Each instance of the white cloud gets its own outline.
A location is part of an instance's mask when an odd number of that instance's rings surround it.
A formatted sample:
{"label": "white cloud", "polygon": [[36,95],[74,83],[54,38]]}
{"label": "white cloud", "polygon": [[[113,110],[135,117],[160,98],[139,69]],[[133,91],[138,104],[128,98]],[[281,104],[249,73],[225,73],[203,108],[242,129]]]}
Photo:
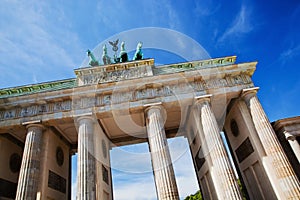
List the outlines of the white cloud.
{"label": "white cloud", "polygon": [[[18,1],[5,1],[1,2],[0,15],[0,51],[1,55],[0,64],[1,69],[0,80],[0,87],[11,85],[18,85],[49,80],[56,80],[60,78],[67,78],[66,74],[73,74],[72,69],[84,55],[77,54],[81,50],[79,38],[75,32],[70,29],[72,20],[68,18],[61,6],[55,3],[33,0],[29,0],[21,3]],[[145,1],[138,10],[135,5],[130,5],[130,10],[126,9],[128,3],[120,1],[106,3],[100,2],[98,6],[97,19],[92,15],[91,20],[101,21],[99,28],[105,29],[109,28],[115,31],[121,30],[125,28],[129,29],[132,27],[122,27],[122,21],[119,19],[130,20],[138,20],[140,25],[147,26],[165,26],[176,29],[180,29],[180,16],[177,10],[174,9],[173,3],[169,0],[159,1],[157,0],[150,3]],[[114,183],[123,182],[115,191],[116,194],[115,199],[119,196],[125,199],[143,199],[156,199],[156,195],[153,177],[151,170],[150,154],[145,153],[145,155],[139,155],[138,157],[130,156],[125,159],[119,156],[117,160],[114,161],[118,167],[129,167],[130,171],[143,170],[144,173],[134,174],[142,178],[129,179],[133,173],[121,174],[123,173],[116,173],[117,179]],[[191,182],[189,172],[194,172],[193,168],[187,167],[185,162],[181,163],[179,159],[175,158],[175,165],[180,194],[185,196],[185,190],[188,193],[194,193],[194,187]],[[76,198],[77,185],[76,178],[72,180],[72,199]],[[177,152],[175,147],[172,151],[176,153],[174,157],[179,156],[182,160],[181,152]],[[140,18],[139,12],[145,12],[146,18]],[[128,14],[128,10],[132,12],[136,11],[137,15]],[[176,165],[184,165],[182,169],[177,169]],[[92,28],[98,26],[93,22]],[[76,171],[73,172],[73,177],[76,177]],[[185,187],[193,191],[186,190]]]}
{"label": "white cloud", "polygon": [[[74,53],[80,49],[77,35],[68,29],[68,20],[57,4],[45,3],[33,0],[20,3],[17,1],[8,1],[2,2],[0,13],[0,46],[6,48],[1,48],[1,55],[0,64],[1,68],[5,68],[5,73],[1,73],[0,78],[0,86],[6,86],[10,84],[20,84],[31,83],[32,79],[31,77],[35,77],[38,82],[58,79],[62,73],[71,74],[76,62],[78,58]],[[12,83],[9,82],[4,78],[9,77],[15,78],[10,80]],[[60,66],[61,70],[54,70]],[[16,73],[17,71],[22,73]]]}
{"label": "white cloud", "polygon": [[300,45],[299,45],[295,47],[291,47],[285,50],[280,54],[279,58],[280,60],[283,64],[288,60],[300,54]]}
{"label": "white cloud", "polygon": [[[147,158],[143,155],[149,144],[139,144],[137,148],[125,154],[120,151],[114,150],[113,156],[112,158],[113,168],[122,170],[118,171],[114,170],[113,173],[114,195],[114,199],[118,200],[129,199],[157,199],[156,195],[154,179],[151,166],[150,157]],[[179,194],[181,199],[191,194],[195,193],[199,189],[192,160],[191,159],[189,147],[186,139],[182,137],[169,139],[168,142],[176,178]],[[139,170],[135,174],[133,170]],[[139,157],[139,153],[144,156]]]}
{"label": "white cloud", "polygon": [[[140,144],[136,145],[132,145],[127,148],[128,147],[113,148],[111,152],[111,165],[112,169],[122,172],[130,174],[136,174],[147,173],[152,171],[150,154],[148,150],[147,144]],[[147,152],[144,151],[146,150]]]}
{"label": "white cloud", "polygon": [[254,27],[253,26],[250,21],[251,17],[251,9],[246,7],[245,5],[242,5],[240,10],[237,16],[236,17],[233,21],[230,27],[228,27],[224,33],[219,39],[219,40],[217,41],[222,42],[226,39],[232,37],[241,36],[239,35],[245,34],[253,30]]}
{"label": "white cloud", "polygon": [[[112,30],[114,34],[119,31],[124,31],[124,29],[127,29],[139,27],[160,26],[175,29],[179,29],[181,25],[180,22],[180,15],[174,7],[174,3],[169,0],[137,1],[139,0],[129,2],[125,1],[114,0],[110,1],[103,1],[98,1],[96,6],[97,10],[97,17],[98,21],[108,29]],[[128,27],[128,21],[134,21],[135,27]]]}
{"label": "white cloud", "polygon": [[173,5],[172,1],[168,0],[163,0],[165,1],[159,1],[159,3],[165,6],[165,10],[166,10],[168,14],[167,17],[168,15],[169,28],[174,29],[178,29],[180,25],[180,18],[177,12],[173,7],[172,5]]}
{"label": "white cloud", "polygon": [[138,181],[134,180],[132,181],[128,181],[128,183],[121,185],[120,186],[115,188],[114,191],[114,199],[117,200],[129,200],[127,199],[134,200],[155,200],[157,199],[156,195],[156,191],[152,182],[150,181]]}
{"label": "white cloud", "polygon": [[207,16],[212,15],[217,12],[220,8],[221,6],[220,2],[212,1],[213,0],[209,0],[201,1],[198,0],[194,1],[195,5],[194,12],[196,16],[200,16],[199,15],[203,16]]}
{"label": "white cloud", "polygon": [[175,173],[176,177],[176,180],[179,193],[181,199],[183,199],[187,196],[194,193],[199,190],[199,188],[197,180],[191,155],[189,148],[189,145],[186,138],[180,137],[176,138],[174,138],[169,140],[169,145]]}

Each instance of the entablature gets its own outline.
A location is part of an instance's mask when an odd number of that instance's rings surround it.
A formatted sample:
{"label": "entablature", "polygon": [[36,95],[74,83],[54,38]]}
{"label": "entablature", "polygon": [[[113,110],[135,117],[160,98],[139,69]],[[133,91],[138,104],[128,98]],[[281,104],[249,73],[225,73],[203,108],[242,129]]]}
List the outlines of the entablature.
{"label": "entablature", "polygon": [[[163,75],[154,77],[145,77],[141,83],[140,79],[129,80],[117,83],[101,84],[101,87],[96,85],[91,85],[78,87],[64,91],[59,91],[47,93],[26,95],[22,98],[15,97],[0,106],[0,121],[4,120],[27,117],[74,110],[97,107],[105,107],[104,112],[111,110],[111,105],[117,106],[118,104],[129,103],[131,108],[144,102],[153,99],[160,98],[173,99],[169,97],[187,94],[194,95],[211,94],[209,93],[220,94],[230,92],[234,86],[242,89],[254,86],[249,74],[242,71],[233,75],[232,69],[238,69],[238,66],[228,66],[230,73],[213,73],[206,79],[202,72],[197,73],[197,71],[191,73],[167,75]],[[249,68],[253,70],[251,62]]]}
{"label": "entablature", "polygon": [[[77,142],[76,128],[74,124],[74,118],[79,115],[83,115],[87,113],[92,113],[107,132],[111,139],[118,140],[118,138],[127,137],[122,130],[117,127],[116,120],[116,115],[126,125],[126,119],[132,119],[141,127],[145,126],[144,117],[144,105],[159,102],[160,101],[169,114],[166,124],[166,130],[171,130],[180,129],[179,124],[183,123],[181,119],[185,119],[188,111],[188,107],[192,105],[195,97],[208,94],[212,94],[214,98],[222,98],[224,105],[232,99],[239,96],[242,89],[254,87],[251,77],[256,67],[257,62],[253,62],[237,64],[233,63],[229,64],[224,61],[222,65],[182,71],[174,73],[159,73],[137,78],[91,84],[80,85],[52,90],[2,98],[0,96],[0,134],[5,133],[9,130],[17,135],[24,130],[20,128],[24,122],[40,120],[46,126],[54,127],[57,130],[72,144]],[[134,130],[129,127],[130,131],[134,132],[134,135],[144,135],[144,128],[139,128]],[[91,75],[95,72],[89,72],[87,68],[82,70],[81,75],[86,73]],[[214,110],[216,117],[221,116],[223,111]],[[70,82],[79,82],[72,79]]]}

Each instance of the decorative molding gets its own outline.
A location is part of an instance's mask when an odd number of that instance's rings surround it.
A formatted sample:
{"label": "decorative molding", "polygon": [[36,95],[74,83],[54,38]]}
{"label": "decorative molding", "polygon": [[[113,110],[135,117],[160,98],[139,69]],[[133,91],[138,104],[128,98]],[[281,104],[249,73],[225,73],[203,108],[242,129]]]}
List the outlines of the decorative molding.
{"label": "decorative molding", "polygon": [[241,97],[244,97],[248,94],[252,93],[256,94],[259,89],[259,87],[253,87],[249,88],[246,88],[241,91]]}
{"label": "decorative molding", "polygon": [[41,122],[41,120],[33,120],[35,121],[31,121],[23,122],[22,125],[24,126],[34,124],[40,124]]}
{"label": "decorative molding", "polygon": [[117,68],[112,71],[110,71],[104,70],[96,73],[92,73],[88,74],[78,75],[78,84],[81,85],[89,85],[103,83],[112,82],[130,79],[140,78],[149,76],[153,76],[152,69],[151,71],[151,66],[137,66],[139,67],[129,68],[119,69]]}
{"label": "decorative molding", "polygon": [[168,65],[164,65],[160,67],[157,67],[153,69],[155,75],[160,74],[166,74],[171,73],[182,72],[191,70],[195,70],[200,69],[214,67],[219,66],[223,66],[227,65],[234,64],[236,60],[236,56],[229,56],[227,57],[217,58],[204,60],[189,62],[172,64]]}
{"label": "decorative molding", "polygon": [[103,83],[112,82],[130,79],[145,77],[149,76],[153,76],[152,70],[152,66],[154,66],[154,59],[147,59],[143,60],[135,61],[123,63],[118,63],[109,65],[83,68],[77,69],[74,71],[77,76],[77,81],[79,86],[85,85],[89,85]]}
{"label": "decorative molding", "polygon": [[37,93],[40,92],[52,91],[56,90],[72,88],[74,87],[76,83],[75,84],[76,79],[66,79],[68,80],[63,80],[51,82],[47,82],[38,84],[23,86],[10,88],[2,89],[0,91],[0,99],[3,98],[18,96],[24,95]]}
{"label": "decorative molding", "polygon": [[[84,85],[111,82],[142,77],[165,74],[194,70],[202,69],[212,67],[216,67],[234,64],[236,60],[236,56],[229,56],[226,57],[211,59],[189,62],[154,67],[154,59],[146,59],[142,60],[123,63],[112,64],[104,66],[88,67],[76,69],[74,71],[77,77],[76,79],[74,78],[63,80],[55,81],[23,86],[10,88],[0,89],[0,99],[43,92],[54,91],[65,89],[70,89],[78,86],[79,85]],[[151,71],[153,66],[153,72]]]}
{"label": "decorative molding", "polygon": [[208,94],[206,95],[196,96],[195,98],[196,100],[203,99],[203,98],[206,99],[210,99],[212,96],[212,94]]}
{"label": "decorative molding", "polygon": [[158,106],[162,104],[162,102],[157,102],[155,103],[145,104],[144,107],[147,107]]}
{"label": "decorative molding", "polygon": [[173,64],[154,67],[154,59],[146,59],[135,61],[128,62],[124,63],[119,63],[108,65],[102,66],[88,67],[76,69],[74,71],[77,77],[76,79],[74,78],[63,80],[55,81],[23,86],[1,89],[0,90],[0,99],[43,92],[54,91],[65,89],[70,89],[78,86],[79,85],[83,85],[94,84],[118,81],[123,80],[143,77],[156,75],[167,74],[192,70],[196,70],[213,67],[218,67],[228,65],[233,65],[236,60],[236,56],[229,56],[227,57],[217,58],[197,61]]}
{"label": "decorative molding", "polygon": [[177,96],[183,94],[190,93],[192,89],[195,94],[201,92],[212,89],[227,88],[237,86],[242,86],[245,88],[253,88],[253,84],[251,79],[248,75],[244,74],[233,76],[227,76],[223,78],[216,78],[208,80],[201,80],[194,82],[186,83],[175,83],[171,85],[161,85],[155,88],[151,87],[152,88],[139,88],[136,90],[124,91],[120,91],[116,90],[114,91],[103,93],[96,94],[92,97],[75,97],[71,100],[67,100],[63,101],[46,103],[41,105],[32,105],[24,107],[17,107],[10,109],[0,111],[0,121],[5,120],[18,118],[29,117],[40,115],[67,111],[95,107],[107,106],[119,104],[123,103],[134,102],[142,100],[164,97]]}
{"label": "decorative molding", "polygon": [[127,69],[134,68],[141,66],[153,66],[154,64],[154,59],[144,59],[142,60],[134,61],[122,63],[116,63],[108,65],[103,66],[87,67],[76,69],[74,71],[77,76],[79,76],[89,74],[97,74],[103,72],[109,72]]}

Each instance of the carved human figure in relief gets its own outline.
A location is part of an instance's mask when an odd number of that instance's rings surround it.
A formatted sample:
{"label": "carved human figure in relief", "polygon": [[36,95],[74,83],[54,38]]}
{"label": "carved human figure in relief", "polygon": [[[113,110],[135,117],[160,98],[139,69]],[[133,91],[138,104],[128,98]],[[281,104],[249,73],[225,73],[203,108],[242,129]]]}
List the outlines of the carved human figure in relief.
{"label": "carved human figure in relief", "polygon": [[120,62],[127,62],[128,60],[128,55],[125,49],[125,44],[124,40],[121,44],[121,49],[120,54],[119,58],[120,56]]}
{"label": "carved human figure in relief", "polygon": [[133,60],[139,60],[143,59],[143,54],[141,48],[142,50],[142,42],[139,42],[137,45],[136,52],[135,52]]}
{"label": "carved human figure in relief", "polygon": [[105,44],[103,47],[103,52],[102,56],[103,64],[106,65],[111,64],[111,59],[107,54],[107,48]]}
{"label": "carved human figure in relief", "polygon": [[99,64],[99,63],[96,59],[92,52],[88,49],[87,52],[88,57],[90,58],[89,65],[92,66],[98,66]]}

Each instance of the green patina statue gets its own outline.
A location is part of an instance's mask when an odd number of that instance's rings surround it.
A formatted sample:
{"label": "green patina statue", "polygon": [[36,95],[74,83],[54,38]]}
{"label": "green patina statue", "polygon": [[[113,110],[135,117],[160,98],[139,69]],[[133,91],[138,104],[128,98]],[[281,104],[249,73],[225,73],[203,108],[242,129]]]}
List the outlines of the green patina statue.
{"label": "green patina statue", "polygon": [[112,46],[112,50],[116,53],[114,53],[114,61],[115,63],[119,63],[120,61],[121,60],[117,57],[118,45],[119,39],[115,40],[117,41],[109,41],[109,44]]}
{"label": "green patina statue", "polygon": [[90,59],[89,64],[91,66],[98,66],[99,64],[99,63],[96,59],[92,52],[88,49],[87,51],[87,55],[88,55]]}
{"label": "green patina statue", "polygon": [[120,59],[120,62],[127,62],[128,60],[128,55],[125,49],[125,42],[122,42],[121,45],[120,57],[119,55]]}
{"label": "green patina statue", "polygon": [[107,54],[107,48],[105,44],[103,47],[103,49],[102,58],[104,66],[105,65],[107,65],[111,64],[111,59]]}
{"label": "green patina statue", "polygon": [[[114,63],[127,62],[129,61],[127,52],[126,52],[125,48],[125,44],[124,40],[121,44],[121,50],[118,58],[116,54],[118,50],[118,46],[119,39],[117,40],[113,42],[109,41],[109,45],[110,43],[113,47],[112,51],[113,50],[115,52],[114,56],[113,61],[112,61],[111,57],[108,56],[107,49],[106,45],[103,46],[102,59],[104,65],[108,65]],[[143,59],[142,46],[142,42],[139,42],[137,45],[135,54],[134,55],[133,60],[139,60]],[[97,60],[96,59],[92,52],[88,49],[87,52],[87,54],[90,60],[89,61],[89,65],[92,66],[99,66],[100,64],[101,63]]]}
{"label": "green patina statue", "polygon": [[139,42],[137,46],[136,51],[134,55],[133,60],[139,60],[143,59],[143,54],[141,48],[142,50],[142,42]]}

